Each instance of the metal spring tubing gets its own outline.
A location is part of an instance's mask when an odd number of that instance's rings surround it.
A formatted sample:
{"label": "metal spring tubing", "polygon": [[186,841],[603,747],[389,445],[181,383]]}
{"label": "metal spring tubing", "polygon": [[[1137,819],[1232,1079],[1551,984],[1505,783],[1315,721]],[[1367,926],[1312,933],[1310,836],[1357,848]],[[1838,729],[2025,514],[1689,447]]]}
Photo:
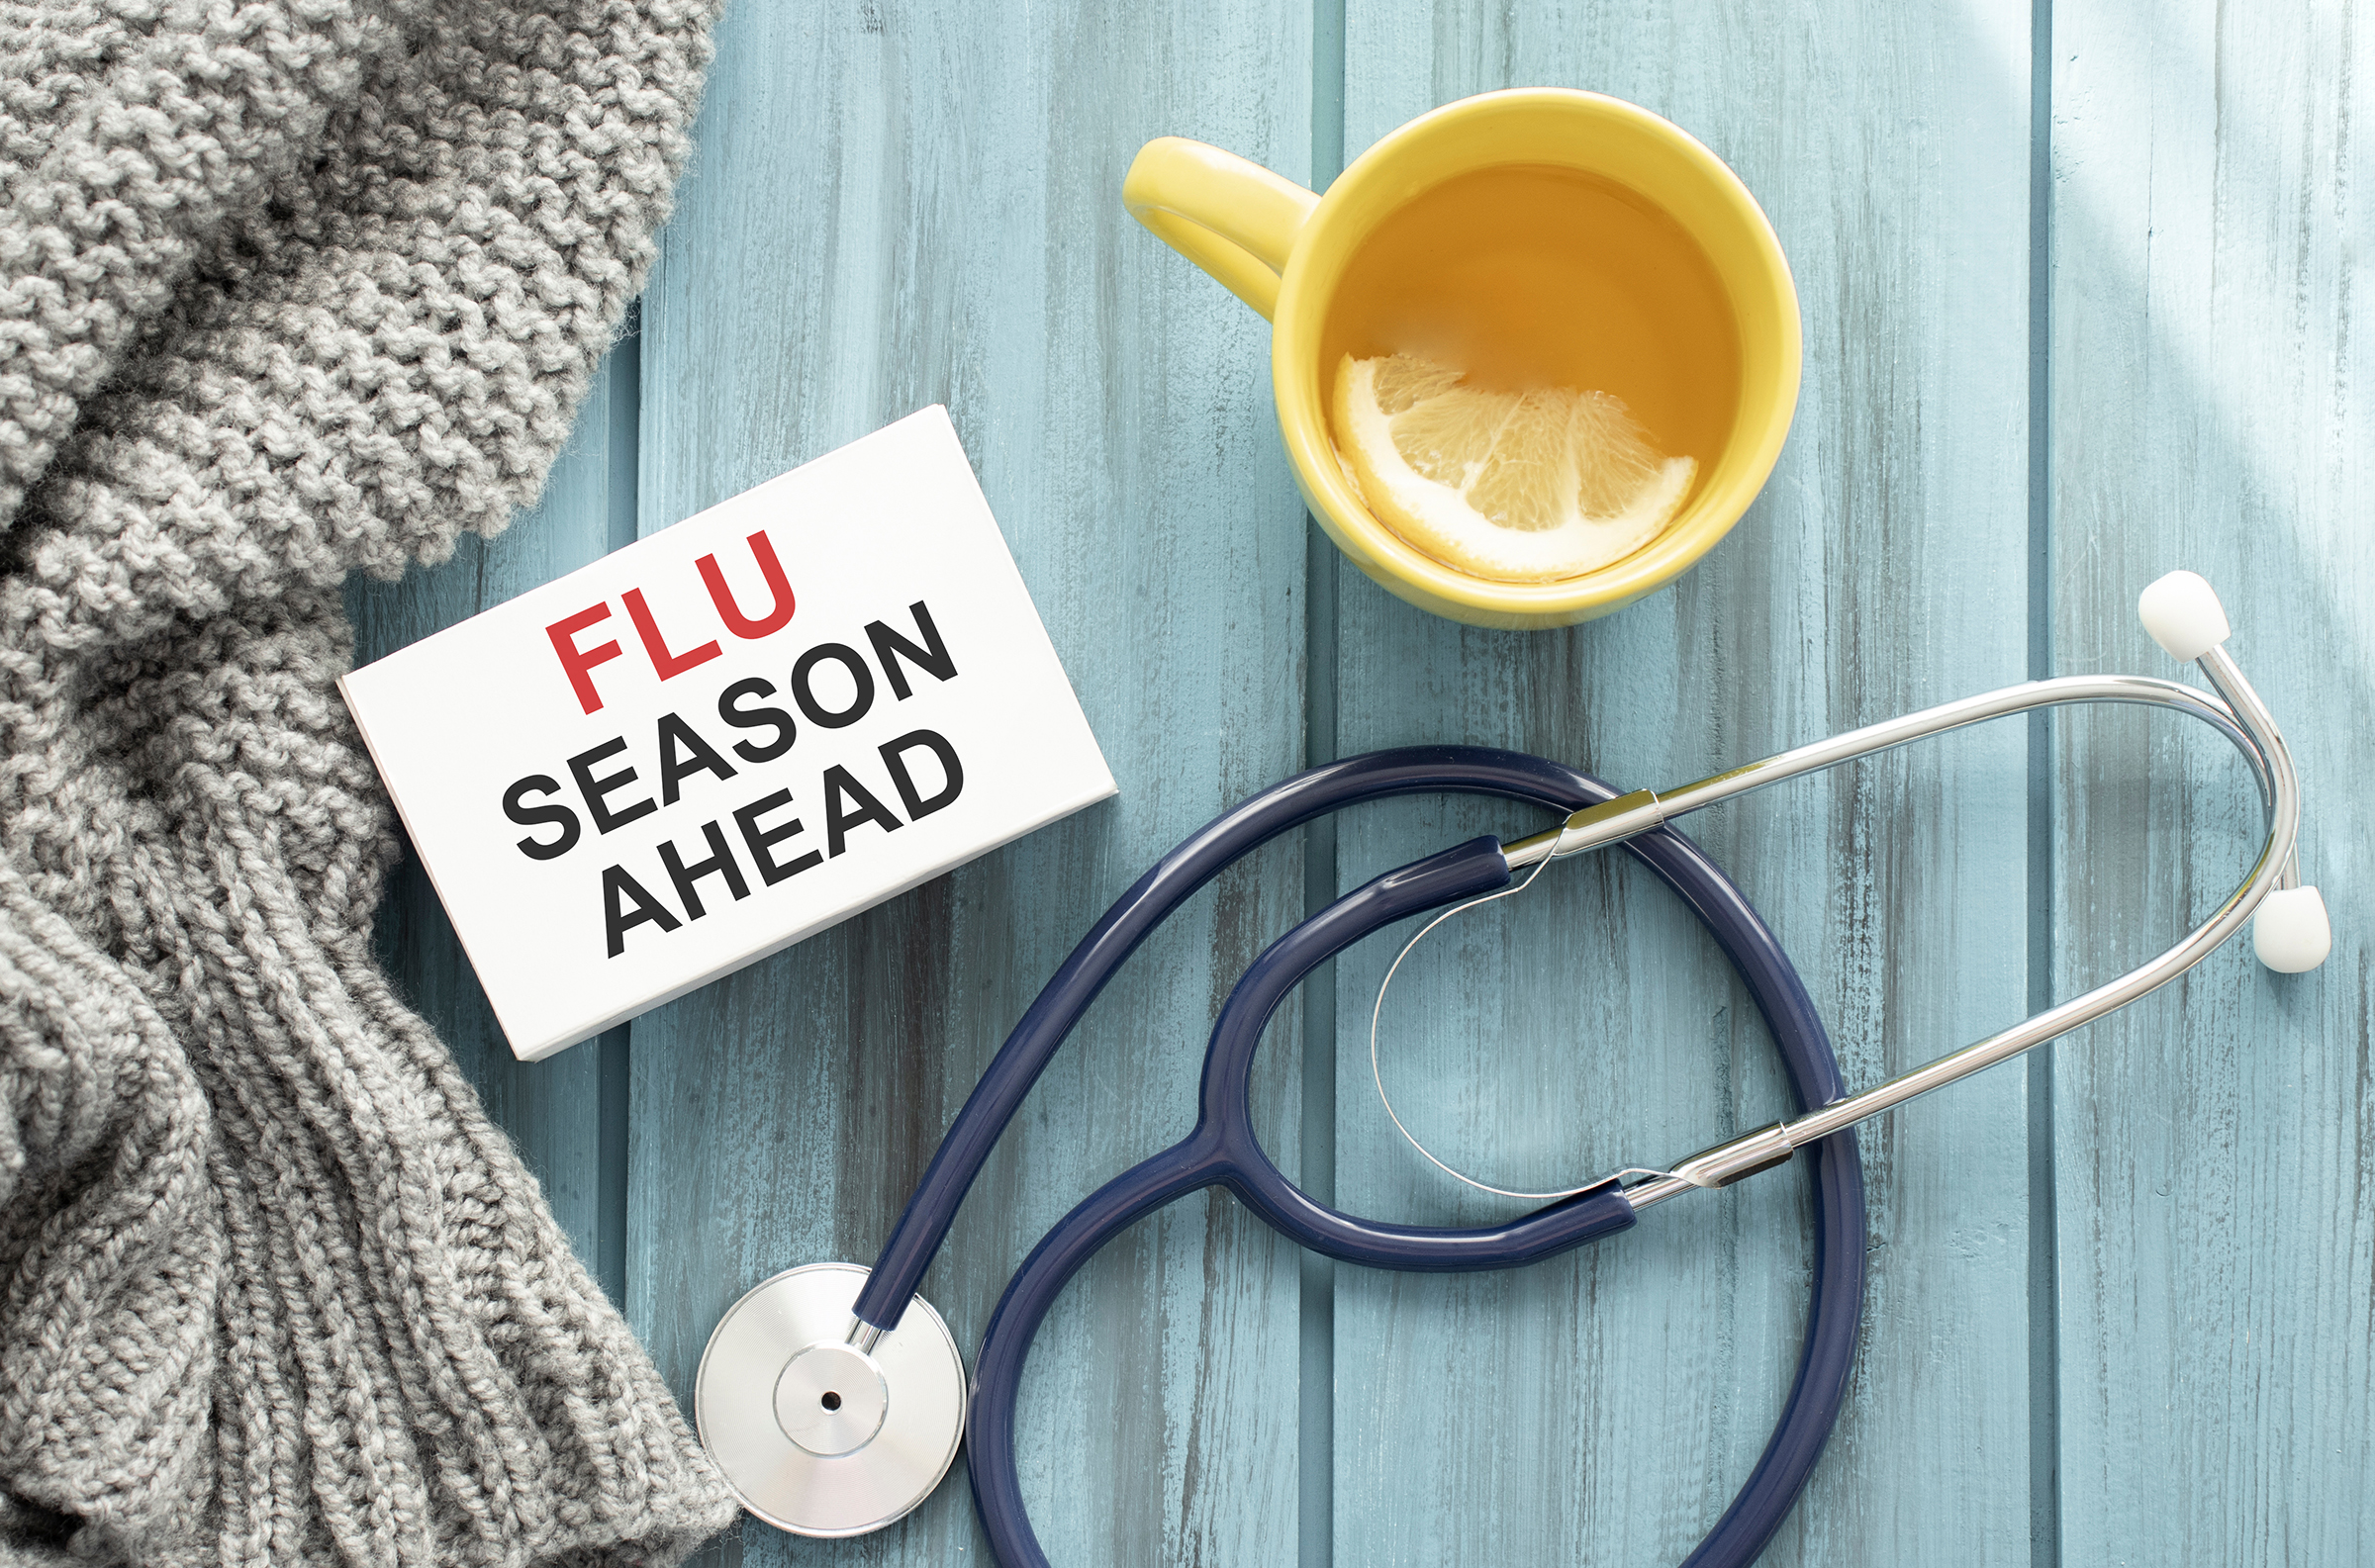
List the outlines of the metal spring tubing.
{"label": "metal spring tubing", "polygon": [[[1293,1187],[1256,1144],[1246,1101],[1251,1062],[1269,1017],[1313,968],[1362,937],[1404,917],[1507,884],[1509,874],[1497,844],[1487,837],[1387,875],[1349,894],[1287,933],[1251,965],[1221,1012],[1206,1061],[1199,1121],[1188,1139],[1102,1186],[1046,1236],[1009,1284],[983,1339],[969,1429],[969,1466],[979,1514],[1003,1568],[1047,1568],[1020,1498],[1013,1429],[1016,1394],[1031,1339],[1065,1282],[1105,1243],[1143,1215],[1202,1186],[1224,1184],[1269,1223],[1305,1246],[1347,1261],[1397,1270],[1477,1270],[1522,1265],[1631,1228],[1635,1213],[1614,1180],[1501,1226],[1463,1231],[1384,1225],[1329,1211]],[[1599,781],[1551,761],[1490,749],[1433,746],[1368,754],[1308,771],[1253,797],[1191,836],[1129,890],[1084,940],[1018,1025],[958,1118],[855,1306],[861,1321],[892,1328],[989,1150],[1037,1075],[1107,979],[1163,918],[1224,867],[1275,835],[1351,803],[1409,793],[1482,793],[1569,812],[1616,796]],[[1810,1146],[1815,1213],[1813,1295],[1798,1373],[1777,1425],[1746,1484],[1683,1568],[1740,1568],[1758,1556],[1797,1500],[1845,1402],[1862,1298],[1865,1219],[1860,1163],[1852,1130]],[[1729,878],[1685,836],[1662,829],[1623,846],[1684,898],[1732,961],[1774,1037],[1800,1106],[1821,1105],[1845,1092],[1836,1059],[1812,1002],[1779,944]]]}

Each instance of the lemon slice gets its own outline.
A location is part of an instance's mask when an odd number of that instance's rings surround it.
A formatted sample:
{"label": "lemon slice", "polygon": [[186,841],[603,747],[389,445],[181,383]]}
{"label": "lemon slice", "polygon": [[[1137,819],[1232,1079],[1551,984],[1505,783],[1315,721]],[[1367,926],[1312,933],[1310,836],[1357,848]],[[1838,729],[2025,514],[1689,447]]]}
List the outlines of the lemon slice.
{"label": "lemon slice", "polygon": [[1341,457],[1370,508],[1412,545],[1474,576],[1498,581],[1539,582],[1578,576],[1622,558],[1646,544],[1670,521],[1690,490],[1697,464],[1689,457],[1663,457],[1618,399],[1606,393],[1554,388],[1512,394],[1470,387],[1458,371],[1418,356],[1394,355],[1356,360],[1347,354],[1339,368],[1333,414]]}

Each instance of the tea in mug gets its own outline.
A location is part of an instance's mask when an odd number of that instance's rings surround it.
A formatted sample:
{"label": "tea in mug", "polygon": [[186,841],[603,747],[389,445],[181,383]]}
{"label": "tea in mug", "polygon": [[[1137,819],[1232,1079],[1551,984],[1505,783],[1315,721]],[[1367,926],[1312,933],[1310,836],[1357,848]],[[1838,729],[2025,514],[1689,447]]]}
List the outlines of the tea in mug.
{"label": "tea in mug", "polygon": [[1334,368],[1329,400],[1337,451],[1371,510],[1416,546],[1472,575],[1506,582],[1576,577],[1636,551],[1681,512],[1704,466],[1724,449],[1741,400],[1741,354],[1732,312],[1711,262],[1676,223],[1629,189],[1553,165],[1477,169],[1435,186],[1391,213],[1363,242],[1334,293],[1322,338],[1323,362]]}

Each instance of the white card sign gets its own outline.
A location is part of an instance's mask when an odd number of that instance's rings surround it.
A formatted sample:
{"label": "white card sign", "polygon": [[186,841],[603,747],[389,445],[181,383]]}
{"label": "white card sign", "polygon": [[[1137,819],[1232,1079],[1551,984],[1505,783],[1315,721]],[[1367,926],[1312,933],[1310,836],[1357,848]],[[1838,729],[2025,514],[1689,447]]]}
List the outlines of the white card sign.
{"label": "white card sign", "polygon": [[1116,791],[1115,785],[943,409],[931,408],[344,677],[340,689],[516,1054],[524,1061],[549,1056]]}

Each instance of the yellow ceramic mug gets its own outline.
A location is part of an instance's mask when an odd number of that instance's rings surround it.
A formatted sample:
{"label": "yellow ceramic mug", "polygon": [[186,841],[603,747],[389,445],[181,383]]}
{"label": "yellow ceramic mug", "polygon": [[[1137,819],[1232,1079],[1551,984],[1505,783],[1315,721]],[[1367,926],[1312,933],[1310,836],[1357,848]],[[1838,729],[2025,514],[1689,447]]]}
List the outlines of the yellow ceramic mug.
{"label": "yellow ceramic mug", "polygon": [[[1671,582],[1723,537],[1755,499],[1780,453],[1801,380],[1800,319],[1788,266],[1763,212],[1733,172],[1692,137],[1649,111],[1608,97],[1564,89],[1517,89],[1462,100],[1429,113],[1383,138],[1318,196],[1229,152],[1180,138],[1159,138],[1142,148],[1125,179],[1125,205],[1148,228],[1274,323],[1273,381],[1282,432],[1303,495],[1330,537],[1371,577],[1409,602],[1466,623],[1514,628],[1566,625],[1607,613]],[[1574,579],[1518,584],[1475,578],[1415,548],[1371,514],[1340,463],[1328,429],[1328,398],[1344,333],[1330,323],[1340,286],[1380,224],[1449,179],[1511,166],[1574,171],[1672,222],[1707,262],[1715,308],[1732,314],[1724,338],[1738,357],[1721,375],[1738,393],[1712,450],[1692,453],[1699,466],[1693,489],[1665,529],[1636,553]]]}

